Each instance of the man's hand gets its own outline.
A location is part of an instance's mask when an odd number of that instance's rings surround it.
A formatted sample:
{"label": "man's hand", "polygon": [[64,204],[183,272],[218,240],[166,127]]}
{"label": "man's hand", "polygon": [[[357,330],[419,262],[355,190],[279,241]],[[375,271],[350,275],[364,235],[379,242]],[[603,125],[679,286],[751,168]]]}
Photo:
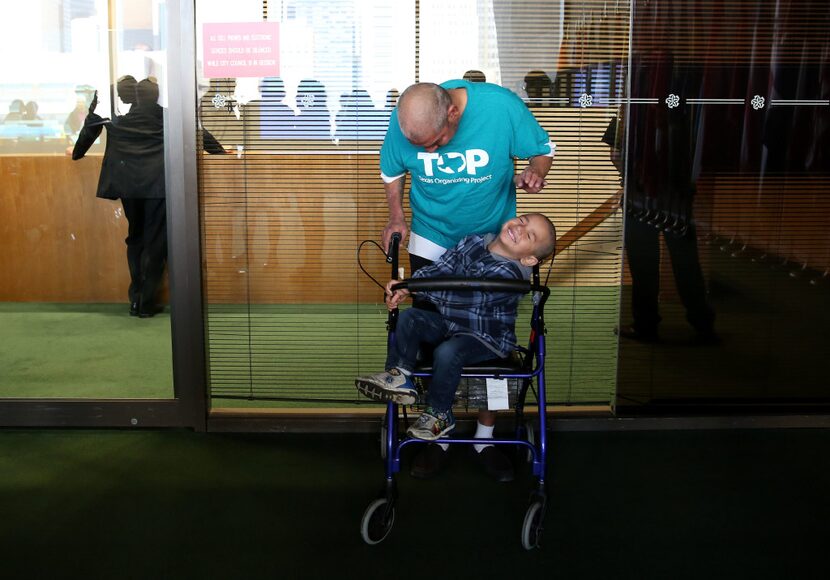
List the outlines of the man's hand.
{"label": "man's hand", "polygon": [[396,309],[401,302],[407,298],[410,294],[409,289],[398,289],[394,291],[390,288],[393,285],[401,281],[392,279],[388,282],[385,288],[387,298],[386,302],[387,308],[389,311]]}
{"label": "man's hand", "polygon": [[545,187],[546,183],[543,176],[539,175],[529,164],[520,174],[514,176],[514,182],[516,187],[524,190],[529,193],[537,193]]}
{"label": "man's hand", "polygon": [[408,228],[406,222],[402,220],[398,220],[390,219],[382,233],[382,245],[384,252],[388,254],[390,245],[390,241],[393,233],[398,232],[401,236],[401,243],[402,245],[408,233]]}

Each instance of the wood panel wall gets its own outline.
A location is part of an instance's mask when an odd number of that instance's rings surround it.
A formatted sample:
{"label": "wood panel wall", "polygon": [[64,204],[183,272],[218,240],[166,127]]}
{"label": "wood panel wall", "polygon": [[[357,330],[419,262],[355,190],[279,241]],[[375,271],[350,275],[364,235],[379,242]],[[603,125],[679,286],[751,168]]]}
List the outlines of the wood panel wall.
{"label": "wood panel wall", "polygon": [[102,200],[95,197],[102,156],[90,156],[78,161],[62,156],[45,155],[41,156],[0,156],[0,173],[3,177],[2,216],[0,223],[0,301],[67,302],[89,303],[108,302],[127,302],[129,280],[124,239],[127,234],[127,222],[119,201]]}
{"label": "wood panel wall", "polygon": [[[378,240],[387,214],[377,168],[377,154],[362,152],[331,152],[320,154],[204,156],[202,167],[204,264],[208,302],[220,303],[377,302],[379,289],[358,269],[356,257],[358,244],[365,239]],[[94,156],[75,162],[60,156],[0,156],[0,170],[3,176],[3,218],[0,222],[0,301],[87,302],[125,302],[129,281],[124,240],[128,227],[119,202],[95,198],[101,158]],[[757,178],[745,175],[703,177],[699,183],[701,233],[733,238],[738,249],[744,246],[821,271],[830,268],[830,210],[826,194],[829,178]],[[587,188],[574,180],[576,144],[563,139],[551,179],[549,196],[520,196],[520,211],[545,211],[556,220],[560,237],[573,235],[573,229],[615,191],[613,179],[595,181]],[[613,269],[619,243],[619,211],[557,257],[552,283],[570,285],[619,283],[619,273]],[[388,276],[388,267],[375,247],[367,246],[362,254],[365,267],[380,280]],[[596,157],[604,154],[599,149],[580,153]]]}
{"label": "wood panel wall", "polygon": [[[379,173],[379,141],[332,144],[304,144],[304,152],[281,151],[276,147],[250,151],[244,155],[202,156],[200,168],[207,303],[329,303],[378,302],[380,289],[360,271],[356,257],[357,246],[364,240],[378,241],[389,214]],[[619,176],[610,161],[608,146],[600,141],[612,111],[600,109],[585,111],[569,108],[550,108],[536,113],[559,147],[544,193],[532,195],[519,192],[518,212],[543,212],[556,222],[559,236],[568,240],[567,248],[556,259],[550,283],[568,286],[606,286],[620,283],[621,213],[604,210],[603,219],[583,221],[619,191]],[[390,272],[375,246],[366,246],[361,255],[364,267],[384,283]],[[405,251],[400,262],[409,267]]]}

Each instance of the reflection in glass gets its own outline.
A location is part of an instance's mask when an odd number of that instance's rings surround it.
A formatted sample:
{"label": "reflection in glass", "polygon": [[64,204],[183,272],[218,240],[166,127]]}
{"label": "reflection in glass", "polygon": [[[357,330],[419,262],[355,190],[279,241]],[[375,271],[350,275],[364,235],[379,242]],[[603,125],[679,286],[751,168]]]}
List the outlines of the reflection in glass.
{"label": "reflection in glass", "polygon": [[147,78],[139,82],[130,75],[126,75],[117,82],[117,92],[122,102],[131,106],[126,114],[105,120],[95,113],[97,95],[93,100],[72,153],[72,160],[81,160],[105,127],[107,131],[107,141],[96,196],[107,199],[120,199],[128,222],[127,259],[130,274],[129,297],[129,315],[149,319],[164,310],[157,303],[157,293],[164,271],[167,258],[163,111],[158,103],[159,89],[155,80]]}
{"label": "reflection in glass", "polygon": [[828,178],[830,174],[830,76],[830,28],[814,24],[829,21],[830,5],[822,2],[787,0],[773,2],[742,2],[736,14],[726,5],[697,2],[679,4],[637,3],[633,14],[630,69],[631,105],[621,114],[615,142],[623,144],[627,188],[626,241],[630,279],[622,303],[619,391],[620,405],[684,405],[687,409],[726,404],[810,404],[827,401],[827,304],[830,288],[821,281],[830,261]]}
{"label": "reflection in glass", "polygon": [[[173,396],[169,314],[144,318],[130,316],[130,302],[136,302],[135,314],[154,312],[168,296],[163,272],[166,253],[162,113],[165,96],[165,2],[145,3],[37,0],[18,4],[0,20],[0,51],[26,57],[5,59],[0,78],[0,164],[8,199],[3,212],[8,227],[0,235],[0,242],[7,250],[0,259],[0,342],[7,346],[0,355],[0,398],[168,398]],[[112,200],[135,194],[156,208],[151,212]],[[153,247],[154,259],[137,255],[138,241]],[[145,281],[148,289],[143,309],[138,306]],[[126,78],[119,98],[116,78]],[[150,90],[140,101],[136,95],[143,86]],[[125,267],[125,238],[131,267]],[[75,162],[70,157],[76,145],[79,157]],[[122,156],[102,154],[119,150]]]}

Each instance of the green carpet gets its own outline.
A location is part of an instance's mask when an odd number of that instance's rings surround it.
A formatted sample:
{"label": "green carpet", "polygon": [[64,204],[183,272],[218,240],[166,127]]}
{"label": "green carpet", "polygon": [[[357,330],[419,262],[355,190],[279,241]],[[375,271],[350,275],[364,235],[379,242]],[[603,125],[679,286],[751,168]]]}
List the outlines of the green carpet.
{"label": "green carpet", "polygon": [[[382,305],[331,304],[327,305],[211,305],[206,319],[212,407],[348,407],[367,402],[358,396],[353,385],[354,377],[381,369],[386,351],[386,312]],[[0,303],[0,398],[169,398],[173,397],[170,322],[167,312],[148,320],[127,316],[124,305]],[[617,338],[614,334],[619,288],[555,288],[547,310],[549,400],[556,403],[610,403],[616,379]],[[527,340],[530,303],[525,300],[517,327],[522,343]],[[307,399],[319,399],[320,403],[307,403]]]}
{"label": "green carpet", "polygon": [[383,483],[383,470],[373,436],[220,435],[173,431],[0,431],[0,543],[4,578],[163,579],[358,578],[525,578],[675,580],[818,578],[825,576],[826,522],[830,520],[830,464],[825,450],[830,446],[830,430],[554,433],[551,443],[550,495],[542,548],[528,553],[519,544],[520,529],[532,480],[523,468],[514,483],[496,484],[485,477],[466,448],[454,449],[451,465],[436,480],[421,482],[401,474],[395,526],[386,541],[374,547],[363,544],[359,532],[361,514]]}
{"label": "green carpet", "polygon": [[170,326],[170,316],[165,313],[149,319],[130,318],[125,304],[76,304],[0,303],[0,398],[173,398]]}
{"label": "green carpet", "polygon": [[[382,370],[386,351],[386,310],[379,304],[333,304],[325,305],[306,304],[302,305],[211,305],[207,319],[213,407],[242,407],[239,397],[256,399],[274,397],[314,398],[341,401],[350,406],[360,402],[353,385],[354,377]],[[554,288],[546,310],[548,345],[547,373],[550,401],[557,403],[610,403],[615,389],[618,340],[614,332],[618,319],[619,288],[615,287]],[[521,342],[526,344],[529,334],[530,299],[522,302],[516,330]],[[284,403],[253,402],[252,406],[280,406]]]}

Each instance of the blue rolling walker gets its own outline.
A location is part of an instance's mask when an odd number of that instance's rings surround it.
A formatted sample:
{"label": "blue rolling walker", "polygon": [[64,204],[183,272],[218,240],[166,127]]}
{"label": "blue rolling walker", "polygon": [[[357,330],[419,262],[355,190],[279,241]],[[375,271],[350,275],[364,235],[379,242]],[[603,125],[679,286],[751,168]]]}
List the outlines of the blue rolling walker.
{"label": "blue rolling walker", "polygon": [[[546,422],[545,359],[546,350],[545,341],[544,306],[550,294],[549,288],[539,283],[539,266],[533,268],[532,282],[500,279],[430,278],[403,280],[392,288],[414,291],[438,290],[471,291],[495,290],[502,292],[533,293],[533,303],[529,347],[518,349],[518,356],[508,359],[487,362],[463,368],[462,378],[480,378],[513,379],[520,382],[516,397],[515,414],[516,436],[512,439],[487,439],[488,444],[515,446],[524,449],[537,483],[531,494],[521,530],[521,540],[523,548],[530,550],[539,546],[546,507],[546,490],[545,486],[547,433]],[[433,443],[398,433],[400,414],[399,404],[388,402],[381,430],[381,454],[385,462],[385,485],[378,497],[368,505],[361,519],[361,536],[366,543],[372,545],[382,542],[390,533],[395,520],[395,506],[398,496],[395,476],[401,469],[401,452],[406,446]],[[538,434],[524,416],[525,399],[534,382],[538,409]],[[398,277],[398,246],[401,238],[396,234],[392,240],[387,261],[392,264],[392,279]],[[398,311],[394,310],[388,314],[388,344],[395,340],[395,329]],[[439,442],[449,444],[477,444],[483,440],[467,438],[441,438]],[[431,368],[418,366],[415,370],[413,377],[431,377]]]}

